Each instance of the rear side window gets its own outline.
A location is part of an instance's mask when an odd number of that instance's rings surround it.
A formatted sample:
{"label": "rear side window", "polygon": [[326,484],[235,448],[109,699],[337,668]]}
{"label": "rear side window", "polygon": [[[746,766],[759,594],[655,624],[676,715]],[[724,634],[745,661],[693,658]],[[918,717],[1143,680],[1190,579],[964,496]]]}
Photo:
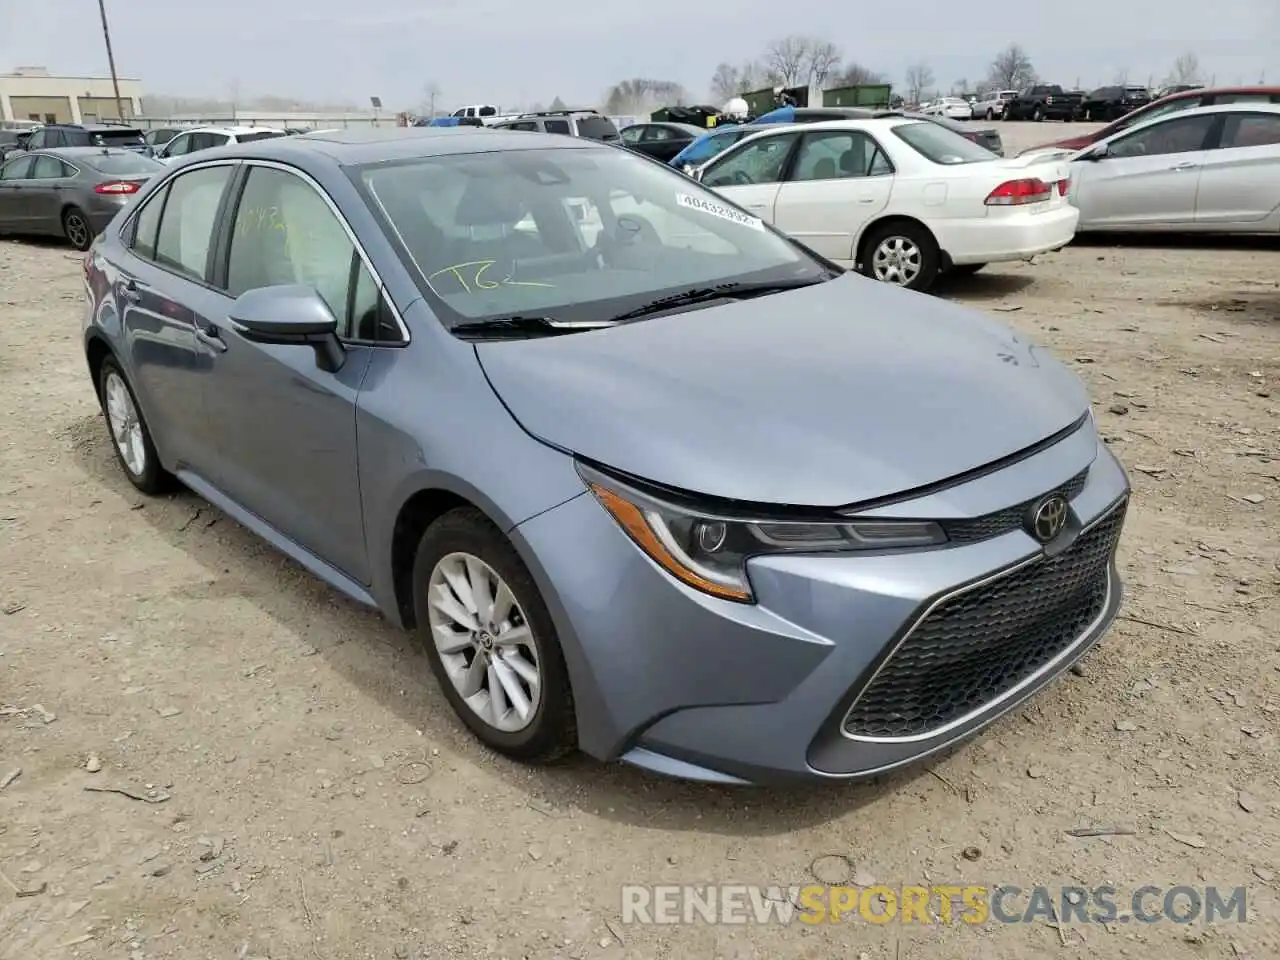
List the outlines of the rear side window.
{"label": "rear side window", "polygon": [[151,196],[139,211],[134,221],[132,240],[130,246],[136,255],[145,259],[154,260],[157,235],[162,213],[169,186],[165,185]]}
{"label": "rear side window", "polygon": [[899,124],[892,128],[894,134],[931,162],[943,165],[955,165],[993,160],[994,156],[990,151],[960,135],[937,124],[926,122]]}
{"label": "rear side window", "polygon": [[605,141],[616,141],[620,138],[617,128],[608,118],[601,116],[590,116],[577,118],[578,136]]}
{"label": "rear side window", "polygon": [[545,131],[549,133],[562,134],[570,134],[571,130],[568,121],[556,119],[549,119],[544,122]]}
{"label": "rear side window", "polygon": [[517,121],[508,125],[509,129],[515,130],[536,132],[538,128],[536,122],[532,121]]}
{"label": "rear side window", "polygon": [[1280,114],[1251,113],[1230,115],[1226,119],[1220,144],[1224,148],[1243,148],[1275,145],[1280,144]]}
{"label": "rear side window", "polygon": [[1203,97],[1203,102],[1207,105],[1231,104],[1236,103],[1269,103],[1273,101],[1271,95],[1263,93],[1225,93]]}
{"label": "rear side window", "polygon": [[57,179],[73,175],[69,167],[56,157],[45,155],[36,158],[34,167],[31,175],[33,179]]}
{"label": "rear side window", "polygon": [[0,180],[10,180],[25,179],[34,161],[32,157],[24,156],[6,163],[0,170]]}
{"label": "rear side window", "polygon": [[201,281],[206,278],[208,256],[218,212],[222,197],[233,170],[232,166],[214,166],[192,171],[178,176],[171,183],[156,242],[155,261],[159,264]]}

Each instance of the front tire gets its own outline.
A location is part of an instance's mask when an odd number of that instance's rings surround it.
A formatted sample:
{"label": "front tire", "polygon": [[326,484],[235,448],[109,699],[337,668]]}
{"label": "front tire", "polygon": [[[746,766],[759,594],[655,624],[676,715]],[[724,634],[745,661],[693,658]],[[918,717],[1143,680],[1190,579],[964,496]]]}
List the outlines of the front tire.
{"label": "front tire", "polygon": [[442,516],[427,529],[418,546],[413,573],[413,596],[418,635],[444,696],[470,731],[490,748],[521,763],[548,764],[575,752],[577,745],[576,721],[570,681],[552,619],[529,571],[506,537],[478,509],[458,508]]}
{"label": "front tire", "polygon": [[1039,105],[1033,110],[1032,119],[1035,122],[1042,122],[1044,119],[1044,111]]}
{"label": "front tire", "polygon": [[921,225],[905,221],[878,228],[868,238],[860,267],[862,273],[870,278],[918,291],[928,290],[937,278],[941,264],[940,250],[931,233]]}
{"label": "front tire", "polygon": [[94,241],[94,234],[86,216],[79,208],[73,206],[66,209],[62,217],[62,223],[64,234],[69,243],[78,251],[87,251]]}
{"label": "front tire", "polygon": [[108,424],[116,457],[130,482],[143,493],[153,495],[165,492],[174,485],[174,479],[161,465],[149,428],[142,414],[131,386],[115,360],[110,357],[103,361],[99,374],[98,391],[101,405]]}

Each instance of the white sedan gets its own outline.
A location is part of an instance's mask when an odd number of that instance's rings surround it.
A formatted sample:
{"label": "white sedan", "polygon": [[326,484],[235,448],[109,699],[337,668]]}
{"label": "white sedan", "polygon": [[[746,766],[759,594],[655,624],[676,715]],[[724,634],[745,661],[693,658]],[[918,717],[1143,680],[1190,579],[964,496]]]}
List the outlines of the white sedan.
{"label": "white sedan", "polygon": [[1072,164],[1072,184],[1067,198],[1080,210],[1080,231],[1152,231],[1266,234],[1280,234],[1280,105],[1251,102],[1238,102],[1178,111],[1129,128],[1077,153]]}
{"label": "white sedan", "polygon": [[700,181],[826,258],[880,280],[918,290],[927,289],[941,272],[973,273],[991,262],[1023,260],[1067,245],[1074,237],[1079,213],[1067,200],[1069,169],[1066,159],[1003,158],[936,123],[899,117],[821,122],[751,135],[694,172]]}
{"label": "white sedan", "polygon": [[923,108],[921,112],[933,116],[938,116],[956,120],[969,120],[973,118],[973,108],[971,102],[959,97],[943,97],[933,100]]}

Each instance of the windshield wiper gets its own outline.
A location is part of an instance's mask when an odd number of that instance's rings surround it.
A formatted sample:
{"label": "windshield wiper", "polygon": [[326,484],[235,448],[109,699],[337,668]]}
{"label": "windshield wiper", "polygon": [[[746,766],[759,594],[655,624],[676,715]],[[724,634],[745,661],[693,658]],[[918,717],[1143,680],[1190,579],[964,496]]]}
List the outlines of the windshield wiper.
{"label": "windshield wiper", "polygon": [[566,321],[544,316],[518,316],[514,316],[462,322],[453,326],[451,331],[466,339],[479,339],[497,336],[546,336],[559,335],[612,326],[612,320]]}
{"label": "windshield wiper", "polygon": [[825,275],[819,279],[812,278],[775,281],[729,282],[707,287],[697,288],[677,294],[657,298],[634,309],[612,317],[612,322],[622,323],[640,319],[670,310],[725,299],[744,299],[811,286],[832,278]]}

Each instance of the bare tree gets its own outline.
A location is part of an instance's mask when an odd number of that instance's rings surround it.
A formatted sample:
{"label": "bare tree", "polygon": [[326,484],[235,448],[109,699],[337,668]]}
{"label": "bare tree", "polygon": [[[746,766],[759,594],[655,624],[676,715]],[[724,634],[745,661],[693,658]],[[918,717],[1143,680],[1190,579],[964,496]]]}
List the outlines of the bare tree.
{"label": "bare tree", "polygon": [[555,96],[548,107],[549,110],[564,110],[568,109],[566,104],[559,96]]}
{"label": "bare tree", "polygon": [[686,93],[681,85],[672,81],[666,81],[647,78],[634,78],[616,83],[607,93],[605,107],[607,112],[614,115],[623,115],[647,112],[649,108],[658,105],[681,105],[686,98]]}
{"label": "bare tree", "polygon": [[736,93],[740,95],[760,88],[764,85],[765,71],[757,61],[746,61],[738,68],[738,83]]}
{"label": "bare tree", "polygon": [[989,72],[990,80],[1000,89],[1020,89],[1035,82],[1035,73],[1032,62],[1025,49],[1016,43],[1011,43],[1007,48],[997,55],[990,65]]}
{"label": "bare tree", "polygon": [[1202,82],[1202,71],[1196,54],[1188,50],[1176,59],[1171,70],[1167,81],[1170,85],[1181,84],[1194,84]]}
{"label": "bare tree", "polygon": [[809,38],[798,35],[791,35],[769,43],[765,50],[764,61],[767,68],[785,86],[795,86],[807,78],[810,69],[812,42]]}
{"label": "bare tree", "polygon": [[842,54],[839,48],[832,42],[815,38],[811,42],[811,47],[809,53],[809,76],[810,82],[816,84],[819,89],[825,89],[826,81],[838,67],[842,59]]}
{"label": "bare tree", "polygon": [[967,78],[961,78],[953,82],[951,89],[951,95],[961,95],[971,93],[970,84]]}
{"label": "bare tree", "polygon": [[841,70],[837,72],[835,81],[837,86],[846,87],[874,84],[882,82],[881,75],[858,63],[850,63]]}
{"label": "bare tree", "polygon": [[905,84],[908,94],[908,99],[914,103],[920,103],[922,94],[935,83],[933,71],[926,63],[921,62],[908,67],[905,76]]}
{"label": "bare tree", "polygon": [[711,93],[717,102],[723,102],[738,95],[743,92],[740,88],[741,75],[739,69],[728,63],[721,62],[717,67],[711,79]]}

